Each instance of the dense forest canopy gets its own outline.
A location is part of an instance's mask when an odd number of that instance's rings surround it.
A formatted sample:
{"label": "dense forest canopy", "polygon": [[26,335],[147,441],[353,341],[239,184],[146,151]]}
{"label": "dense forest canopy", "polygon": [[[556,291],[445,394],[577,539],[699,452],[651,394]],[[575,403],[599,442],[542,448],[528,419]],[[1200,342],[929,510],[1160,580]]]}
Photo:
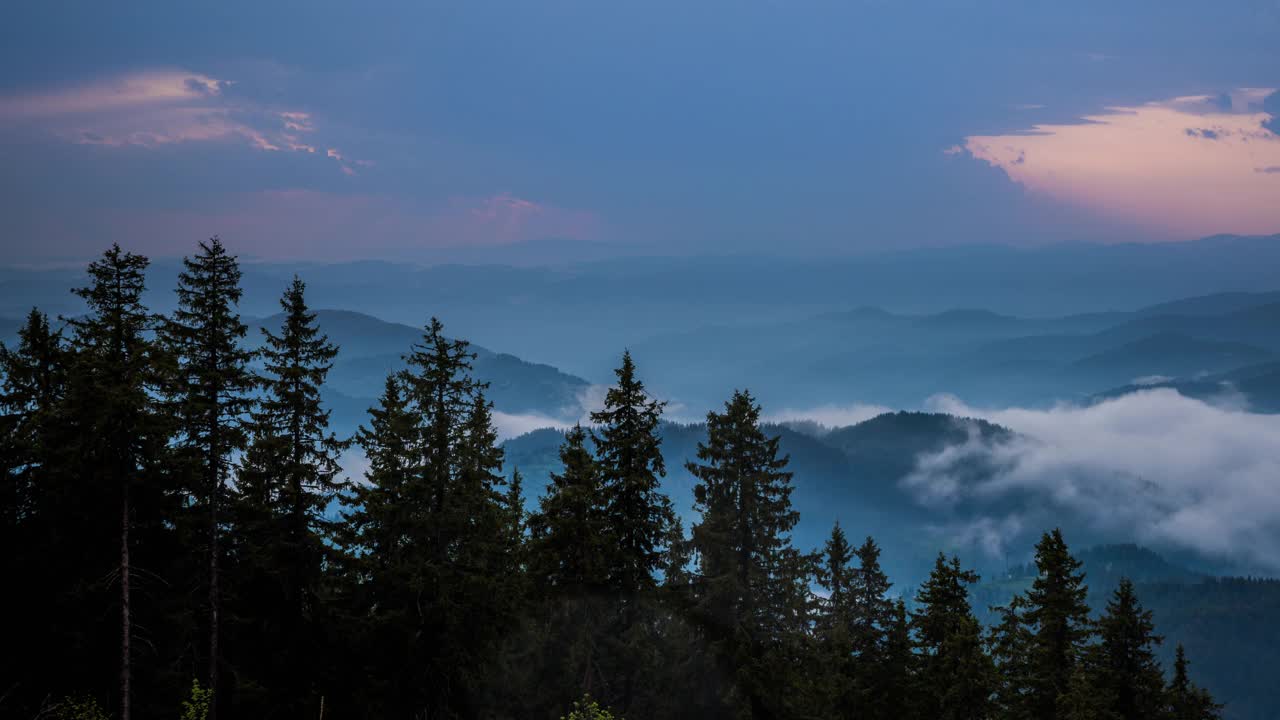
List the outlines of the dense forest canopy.
{"label": "dense forest canopy", "polygon": [[[662,404],[647,391],[636,361],[626,352],[592,425],[563,435],[557,471],[538,477],[506,473],[486,384],[474,378],[475,352],[431,318],[352,439],[335,436],[320,390],[341,351],[326,336],[298,278],[284,288],[276,323],[252,351],[239,315],[238,263],[215,237],[184,262],[174,313],[159,317],[142,304],[148,260],[114,246],[89,267],[85,314],[62,325],[32,309],[14,346],[0,352],[3,492],[0,519],[12,619],[0,670],[0,713],[6,717],[162,717],[245,718],[504,718],[616,717],[1207,720],[1222,709],[1196,681],[1196,661],[1177,646],[1173,663],[1162,662],[1156,622],[1134,577],[1108,577],[1102,602],[1058,529],[1043,534],[1031,567],[1015,575],[989,611],[973,609],[981,578],[957,558],[939,553],[927,578],[912,592],[895,586],[880,564],[881,547],[857,528],[836,524],[820,548],[797,542],[792,469],[753,395],[743,389],[710,414],[685,467],[694,480],[692,520],[686,528],[663,489]],[[363,477],[347,477],[338,460],[354,442],[368,461]],[[1153,592],[1162,610],[1185,587],[1175,583]],[[544,487],[531,512],[524,493]]]}

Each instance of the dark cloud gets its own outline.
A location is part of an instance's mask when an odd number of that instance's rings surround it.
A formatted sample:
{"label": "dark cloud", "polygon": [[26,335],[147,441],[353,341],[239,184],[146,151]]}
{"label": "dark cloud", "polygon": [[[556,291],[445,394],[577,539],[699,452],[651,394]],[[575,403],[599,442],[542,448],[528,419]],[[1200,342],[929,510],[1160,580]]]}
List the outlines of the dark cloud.
{"label": "dark cloud", "polygon": [[1217,140],[1220,136],[1220,131],[1206,128],[1189,128],[1184,131],[1189,137],[1197,137],[1210,140]]}

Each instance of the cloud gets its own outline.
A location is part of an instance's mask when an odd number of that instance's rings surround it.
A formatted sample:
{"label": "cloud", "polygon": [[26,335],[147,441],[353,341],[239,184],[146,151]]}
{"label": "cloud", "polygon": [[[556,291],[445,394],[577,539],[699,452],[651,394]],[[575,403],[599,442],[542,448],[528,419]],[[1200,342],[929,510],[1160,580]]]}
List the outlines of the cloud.
{"label": "cloud", "polygon": [[0,98],[0,119],[43,118],[79,114],[87,114],[124,109],[198,101],[203,102],[219,96],[232,83],[200,74],[173,70],[151,70],[122,75],[81,86]]}
{"label": "cloud", "polygon": [[878,405],[854,403],[849,405],[825,405],[807,409],[785,409],[767,414],[761,419],[765,422],[782,424],[793,423],[813,423],[822,428],[833,429],[857,424],[891,411],[888,407]]}
{"label": "cloud", "polygon": [[590,385],[577,393],[575,402],[569,406],[561,409],[555,416],[539,413],[507,413],[495,410],[492,414],[494,425],[501,441],[519,436],[535,430],[550,428],[560,430],[567,430],[579,424],[585,427],[591,426],[590,414],[603,408],[605,395],[608,387],[600,385]]}
{"label": "cloud", "polygon": [[[968,442],[919,458],[915,472],[902,482],[921,502],[944,510],[966,506],[976,510],[943,529],[996,554],[1010,543],[1024,544],[1023,527],[1038,531],[1047,525],[1073,523],[1103,537],[1124,538],[1166,549],[1185,551],[1273,572],[1280,571],[1280,416],[1256,414],[1187,398],[1170,389],[1152,389],[1087,406],[1064,405],[1045,410],[1017,408],[987,410],[971,407],[952,397],[937,397],[929,403],[937,410],[989,420],[1015,430],[1018,436],[999,443],[972,437]],[[993,471],[978,480],[964,470],[979,462]]]}
{"label": "cloud", "polygon": [[972,156],[1004,171],[1010,179],[1035,193],[1176,238],[1191,238],[1219,233],[1270,234],[1280,227],[1280,178],[1255,169],[1280,165],[1280,137],[1267,128],[1277,104],[1270,89],[1243,88],[1220,95],[1183,96],[1136,106],[1112,107],[1072,124],[1039,124],[1012,135],[966,137],[964,148]]}
{"label": "cloud", "polygon": [[[280,109],[238,97],[232,92],[236,82],[179,70],[144,70],[119,75],[78,86],[0,98],[0,127],[31,127],[65,141],[85,145],[152,148],[181,143],[238,143],[263,152],[295,152],[317,154],[317,146],[306,138],[317,131],[317,122],[311,113],[292,108]],[[368,161],[354,160],[330,150],[324,155],[335,160],[344,174],[355,174],[353,167],[372,165]]]}

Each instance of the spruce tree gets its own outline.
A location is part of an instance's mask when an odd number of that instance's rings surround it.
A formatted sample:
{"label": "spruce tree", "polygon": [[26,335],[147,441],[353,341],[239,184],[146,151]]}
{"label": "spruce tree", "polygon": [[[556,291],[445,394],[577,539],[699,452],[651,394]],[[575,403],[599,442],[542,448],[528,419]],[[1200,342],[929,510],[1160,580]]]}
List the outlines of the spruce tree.
{"label": "spruce tree", "polygon": [[879,562],[881,550],[872,537],[868,537],[855,553],[858,560],[858,567],[852,578],[851,593],[853,604],[851,635],[851,648],[854,654],[854,669],[856,698],[855,702],[860,718],[883,718],[884,698],[892,691],[885,684],[884,656],[887,637],[893,618],[893,605],[887,595],[891,585]]}
{"label": "spruce tree", "polygon": [[470,376],[473,355],[466,342],[445,338],[442,324],[433,318],[407,357],[408,368],[387,382],[386,392],[359,439],[370,459],[366,485],[350,493],[345,536],[356,585],[353,594],[364,602],[361,622],[378,654],[371,659],[381,696],[373,713],[384,716],[466,717],[474,715],[497,658],[498,643],[512,618],[504,527],[511,521],[500,470],[502,459],[482,385]]}
{"label": "spruce tree", "polygon": [[994,697],[996,717],[1002,720],[1033,720],[1027,701],[1027,693],[1030,677],[1030,662],[1032,634],[1026,623],[1025,615],[1027,600],[1021,595],[1015,595],[1007,606],[992,609],[999,615],[999,621],[990,631],[988,643],[998,671],[997,684]]}
{"label": "spruce tree", "polygon": [[67,447],[83,505],[82,515],[65,517],[63,522],[82,522],[85,541],[83,571],[90,577],[103,575],[96,549],[115,546],[112,577],[117,589],[119,683],[115,694],[121,720],[131,718],[135,673],[136,616],[144,616],[152,633],[158,632],[158,620],[149,606],[135,604],[135,585],[166,579],[173,546],[169,524],[175,515],[177,496],[163,467],[171,422],[155,401],[162,388],[162,369],[166,364],[163,352],[154,339],[155,321],[142,302],[148,259],[122,250],[116,244],[88,267],[89,285],[75,291],[87,304],[87,315],[71,320],[73,361],[68,374],[67,397],[62,411],[73,441]]}
{"label": "spruce tree", "polygon": [[595,427],[591,433],[603,491],[606,547],[605,574],[612,602],[613,626],[602,643],[606,650],[604,674],[617,678],[612,684],[616,689],[609,701],[631,715],[644,712],[633,705],[640,669],[654,661],[652,625],[643,620],[653,609],[657,579],[664,560],[664,543],[675,517],[670,502],[660,488],[660,478],[666,475],[658,426],[664,404],[649,397],[628,351],[616,372],[617,383],[607,391],[603,409],[590,414]]}
{"label": "spruce tree", "polygon": [[878,711],[881,717],[909,720],[917,716],[917,656],[914,650],[914,643],[911,635],[909,618],[904,599],[899,598],[894,602],[885,644],[884,653],[877,685],[885,691],[880,697]]}
{"label": "spruce tree", "polygon": [[1053,720],[1063,717],[1058,700],[1069,691],[1072,677],[1084,648],[1092,633],[1084,574],[1080,571],[1081,563],[1071,556],[1060,531],[1056,529],[1045,534],[1036,546],[1035,561],[1038,574],[1027,594],[1027,607],[1024,616],[1032,631],[1028,657],[1027,712],[1036,719]]}
{"label": "spruce tree", "polygon": [[614,371],[618,382],[606,392],[604,408],[591,414],[591,420],[598,426],[592,432],[605,501],[605,516],[610,547],[607,570],[609,583],[622,599],[635,597],[655,587],[655,575],[662,563],[662,544],[674,517],[669,500],[661,491],[660,478],[666,476],[658,426],[665,403],[650,398],[638,377],[630,353],[626,352],[619,368]]}
{"label": "spruce tree", "polygon": [[239,265],[217,237],[201,244],[197,256],[184,258],[177,289],[178,307],[163,328],[163,336],[177,368],[171,389],[175,403],[177,456],[190,472],[189,493],[196,500],[191,513],[202,519],[206,561],[208,687],[213,691],[209,717],[216,718],[219,698],[220,632],[222,544],[224,496],[234,454],[244,449],[246,441],[245,421],[251,408],[254,378],[248,366],[252,355],[242,344],[247,330],[236,309],[242,294]]}
{"label": "spruce tree", "polygon": [[919,609],[912,613],[917,648],[920,654],[919,691],[921,717],[948,720],[984,720],[991,713],[991,697],[995,684],[995,669],[983,645],[981,627],[970,609],[967,586],[978,581],[976,573],[961,568],[958,558],[947,559],[940,553],[932,572],[917,594],[916,603]]}
{"label": "spruce tree", "polygon": [[838,521],[824,546],[817,574],[818,584],[826,591],[826,596],[819,604],[819,615],[816,629],[821,659],[821,670],[819,677],[823,685],[820,691],[824,696],[823,702],[830,717],[849,718],[857,717],[859,703],[856,694],[855,662],[853,644],[855,606],[854,577],[858,570],[852,566],[854,551]]}
{"label": "spruce tree", "polygon": [[600,472],[586,443],[587,433],[578,425],[567,432],[559,450],[561,472],[552,472],[545,492],[539,500],[539,510],[530,517],[530,560],[533,579],[544,591],[570,594],[593,593],[603,590],[607,584],[606,543],[607,518]]}
{"label": "spruce tree", "polygon": [[1186,658],[1183,646],[1180,644],[1176,647],[1174,672],[1166,691],[1166,705],[1169,720],[1219,720],[1221,716],[1221,705],[1217,704],[1209,693],[1191,682],[1188,672],[1189,663]]}
{"label": "spruce tree", "polygon": [[1077,671],[1083,681],[1077,683],[1067,702],[1074,717],[1082,719],[1097,716],[1115,720],[1158,720],[1165,717],[1165,694],[1163,673],[1154,652],[1162,639],[1155,635],[1151,612],[1142,608],[1138,601],[1132,583],[1126,578],[1120,582],[1098,623],[1099,642],[1087,650]]}
{"label": "spruce tree", "polygon": [[[238,613],[241,624],[253,632],[241,640],[264,643],[259,652],[245,658],[258,671],[246,674],[267,687],[279,688],[276,698],[287,705],[262,710],[263,714],[281,713],[298,716],[317,702],[316,684],[321,668],[315,665],[315,628],[324,621],[324,571],[328,563],[333,525],[326,512],[343,487],[338,458],[347,445],[328,430],[330,412],[323,407],[321,390],[338,350],[316,326],[316,314],[307,307],[304,282],[295,277],[279,301],[284,314],[279,332],[263,329],[261,397],[251,420],[251,442],[239,469],[238,503],[243,534],[238,561],[252,586],[243,590]],[[264,655],[269,637],[279,642],[271,656]]]}
{"label": "spruce tree", "polygon": [[785,470],[789,458],[779,455],[779,437],[766,437],[759,424],[760,408],[748,392],[736,391],[721,413],[712,412],[707,415],[707,441],[698,444],[697,460],[685,466],[698,483],[694,488],[695,508],[702,516],[693,529],[692,544],[699,558],[695,613],[710,633],[713,647],[728,667],[735,667],[735,686],[725,689],[742,706],[740,711],[755,717],[784,714],[795,704],[796,677],[791,676],[809,619],[807,582],[812,559],[802,555],[791,545],[790,534],[799,518],[790,503],[791,473]]}

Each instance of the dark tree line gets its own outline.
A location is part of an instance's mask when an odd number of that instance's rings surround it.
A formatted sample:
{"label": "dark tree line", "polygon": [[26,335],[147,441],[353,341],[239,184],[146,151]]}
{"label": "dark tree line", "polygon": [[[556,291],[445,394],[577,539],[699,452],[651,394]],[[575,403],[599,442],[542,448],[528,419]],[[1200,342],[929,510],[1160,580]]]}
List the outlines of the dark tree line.
{"label": "dark tree line", "polygon": [[[184,703],[195,714],[227,718],[559,718],[586,694],[619,716],[635,718],[998,720],[1207,720],[1219,716],[1215,702],[1191,681],[1181,648],[1170,675],[1156,662],[1153,623],[1128,582],[1121,583],[1100,619],[1089,616],[1083,575],[1057,530],[1038,543],[1034,587],[999,611],[1000,622],[988,630],[973,616],[968,589],[979,577],[942,554],[914,598],[895,598],[873,538],[855,546],[839,524],[816,553],[794,547],[789,461],[760,426],[761,407],[744,391],[707,416],[707,435],[686,467],[695,482],[694,520],[687,533],[661,488],[664,468],[658,428],[664,405],[648,394],[628,353],[593,423],[565,433],[559,473],[551,475],[533,513],[526,512],[520,475],[507,479],[484,385],[471,376],[472,352],[432,318],[353,440],[334,437],[319,393],[338,349],[327,341],[297,279],[283,292],[283,323],[252,352],[238,310],[240,268],[215,237],[185,262],[173,315],[159,318],[142,305],[147,260],[114,247],[89,267],[85,315],[58,324],[33,309],[14,348],[0,348],[0,461],[4,475],[0,514],[8,605],[0,679],[0,716],[89,718],[95,705],[122,719],[173,716]],[[368,463],[362,477],[346,479],[338,459],[355,442]]]}

